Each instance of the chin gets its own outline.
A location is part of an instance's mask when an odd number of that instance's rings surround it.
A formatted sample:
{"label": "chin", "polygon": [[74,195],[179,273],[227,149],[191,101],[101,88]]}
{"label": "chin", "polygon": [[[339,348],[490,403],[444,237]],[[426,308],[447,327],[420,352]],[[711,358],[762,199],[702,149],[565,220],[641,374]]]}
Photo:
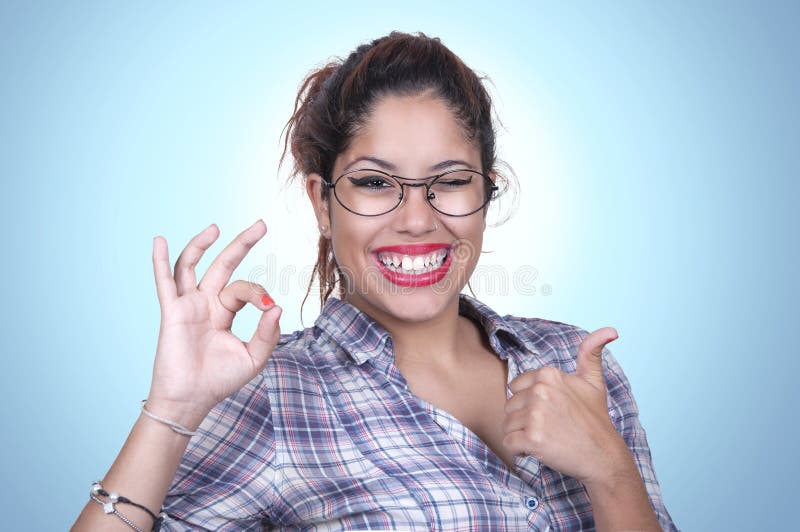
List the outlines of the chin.
{"label": "chin", "polygon": [[390,296],[384,305],[393,316],[400,320],[408,322],[423,322],[431,320],[442,314],[455,299],[457,300],[459,294],[455,294],[434,293],[429,290],[424,291],[417,289],[415,293],[402,295]]}
{"label": "chin", "polygon": [[371,283],[361,291],[348,299],[357,307],[369,314],[380,313],[397,320],[408,322],[423,322],[431,320],[445,312],[451,304],[457,304],[461,287],[455,286],[454,279],[448,276],[436,284],[414,287],[396,285],[382,279],[375,283]]}

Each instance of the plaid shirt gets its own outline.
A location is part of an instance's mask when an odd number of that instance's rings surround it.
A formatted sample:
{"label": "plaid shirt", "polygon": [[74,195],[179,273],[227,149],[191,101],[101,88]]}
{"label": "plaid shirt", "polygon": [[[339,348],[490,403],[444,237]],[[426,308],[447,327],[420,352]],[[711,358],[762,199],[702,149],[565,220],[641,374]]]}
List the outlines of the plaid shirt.
{"label": "plaid shirt", "polygon": [[[212,410],[190,442],[163,506],[168,515],[161,530],[354,530],[585,530],[594,528],[591,504],[584,486],[530,457],[517,457],[514,473],[473,433],[450,414],[413,396],[393,360],[393,343],[388,332],[350,304],[331,297],[313,327],[283,336],[263,372]],[[471,297],[461,295],[459,313],[475,320],[484,330],[494,351],[508,363],[508,382],[521,373],[548,365],[566,372],[575,372],[578,344],[588,332],[571,325],[535,318],[502,317]],[[676,530],[663,503],[644,430],[639,422],[637,407],[622,369],[606,348],[604,352],[604,371],[608,389],[608,413],[632,452],[663,529]]]}

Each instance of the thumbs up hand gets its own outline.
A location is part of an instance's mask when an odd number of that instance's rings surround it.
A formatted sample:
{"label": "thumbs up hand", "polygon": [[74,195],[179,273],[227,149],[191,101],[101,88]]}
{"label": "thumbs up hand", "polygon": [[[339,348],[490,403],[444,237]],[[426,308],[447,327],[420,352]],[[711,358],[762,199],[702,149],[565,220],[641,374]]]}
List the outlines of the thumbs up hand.
{"label": "thumbs up hand", "polygon": [[620,461],[630,460],[630,454],[624,441],[612,423],[607,411],[607,392],[603,374],[601,353],[604,346],[618,337],[616,330],[609,326],[597,330],[585,337],[579,346],[576,374],[569,374],[548,366],[526,372],[516,377],[509,386],[513,396],[506,402],[503,445],[514,453],[534,456],[548,466],[585,484],[596,480],[600,482],[614,473]]}

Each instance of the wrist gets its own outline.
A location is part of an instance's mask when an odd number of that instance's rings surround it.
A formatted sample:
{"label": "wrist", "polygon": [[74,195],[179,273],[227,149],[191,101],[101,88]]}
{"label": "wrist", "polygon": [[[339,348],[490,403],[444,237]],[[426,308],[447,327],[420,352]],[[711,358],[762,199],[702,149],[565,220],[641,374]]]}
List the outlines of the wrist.
{"label": "wrist", "polygon": [[602,457],[597,462],[597,470],[591,475],[581,481],[589,492],[601,490],[608,492],[614,491],[618,486],[628,484],[633,481],[641,483],[641,478],[633,457],[621,436],[615,432],[611,442],[603,448],[604,450]]}
{"label": "wrist", "polygon": [[604,473],[585,481],[584,485],[592,504],[597,530],[624,530],[657,531],[661,530],[657,517],[649,499],[647,491],[634,458],[620,436],[624,446],[609,452],[608,466]]}
{"label": "wrist", "polygon": [[148,412],[153,415],[148,417],[162,418],[189,431],[195,431],[209,413],[211,408],[206,406],[195,403],[182,401],[175,401],[150,395],[143,404]]}

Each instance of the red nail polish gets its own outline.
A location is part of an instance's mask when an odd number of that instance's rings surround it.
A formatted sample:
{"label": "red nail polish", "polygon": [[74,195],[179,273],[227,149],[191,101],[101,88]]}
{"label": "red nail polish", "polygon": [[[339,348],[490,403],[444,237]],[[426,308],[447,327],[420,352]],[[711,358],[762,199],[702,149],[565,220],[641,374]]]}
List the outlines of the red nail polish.
{"label": "red nail polish", "polygon": [[274,300],[268,295],[266,295],[266,294],[262,296],[261,300],[264,306],[269,306],[274,304]]}
{"label": "red nail polish", "polygon": [[610,339],[606,342],[607,344],[612,342],[616,340],[617,339],[619,338],[617,337]]}

